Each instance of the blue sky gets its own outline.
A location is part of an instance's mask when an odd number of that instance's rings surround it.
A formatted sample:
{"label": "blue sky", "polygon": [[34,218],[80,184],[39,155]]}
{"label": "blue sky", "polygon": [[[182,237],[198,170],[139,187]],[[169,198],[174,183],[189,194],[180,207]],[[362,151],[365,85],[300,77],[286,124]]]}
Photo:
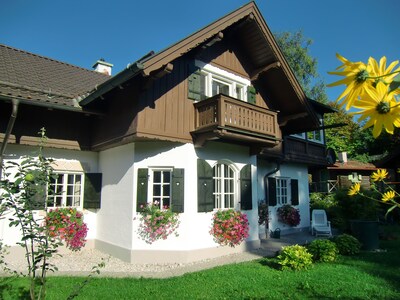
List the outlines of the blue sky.
{"label": "blue sky", "polygon": [[[113,73],[121,71],[127,64],[136,60],[151,50],[158,51],[178,41],[248,2],[241,0],[204,0],[200,1],[178,0],[129,1],[115,0],[110,1],[74,0],[65,1],[31,0],[0,0],[0,43],[90,69],[97,59],[104,58],[114,65]],[[400,10],[400,0],[260,0],[255,1],[272,32],[302,30],[305,36],[313,40],[311,55],[318,59],[319,72],[327,83],[335,81],[336,77],[326,74],[340,65],[335,56],[336,51],[352,61],[366,61],[370,55],[378,59],[384,55],[391,61],[399,59],[400,40],[398,36],[398,17]],[[341,88],[327,89],[330,100],[335,100],[342,90]]]}

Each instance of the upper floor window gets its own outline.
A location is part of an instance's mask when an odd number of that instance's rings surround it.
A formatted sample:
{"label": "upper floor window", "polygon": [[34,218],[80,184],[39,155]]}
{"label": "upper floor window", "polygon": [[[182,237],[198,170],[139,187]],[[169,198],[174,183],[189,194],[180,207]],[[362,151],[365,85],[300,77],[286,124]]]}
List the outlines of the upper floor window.
{"label": "upper floor window", "polygon": [[[322,144],[324,144],[324,133],[323,129],[318,129],[320,130],[316,130],[305,133],[300,133],[292,134],[291,136],[303,139],[314,142]],[[320,118],[320,122],[321,126],[323,124],[323,120],[321,119]]]}
{"label": "upper floor window", "polygon": [[83,177],[84,177],[82,173],[56,173],[55,177],[51,179],[48,189],[47,207],[80,207],[82,203],[83,195]]}
{"label": "upper floor window", "polygon": [[196,70],[193,74],[189,76],[189,98],[197,100],[202,100],[219,94],[223,94],[246,102],[250,98],[248,94],[252,95],[255,91],[253,89],[249,89],[250,85],[250,81],[247,79],[224,70],[209,64],[204,63],[196,60],[195,65]]}

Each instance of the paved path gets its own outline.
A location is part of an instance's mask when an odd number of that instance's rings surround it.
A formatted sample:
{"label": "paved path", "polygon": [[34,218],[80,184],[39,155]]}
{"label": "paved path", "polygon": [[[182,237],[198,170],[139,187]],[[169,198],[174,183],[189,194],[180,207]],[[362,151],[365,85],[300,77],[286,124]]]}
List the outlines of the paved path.
{"label": "paved path", "polygon": [[[239,253],[201,261],[197,262],[180,264],[131,264],[109,256],[95,249],[87,249],[77,252],[68,252],[59,257],[53,258],[53,263],[58,267],[59,271],[53,274],[59,276],[63,275],[74,276],[86,276],[91,272],[92,268],[104,259],[106,264],[105,268],[101,269],[100,276],[107,277],[137,277],[160,278],[165,278],[184,275],[183,274],[212,268],[217,266],[254,260],[264,257],[271,257],[275,256],[282,246],[297,244],[304,244],[316,238],[306,233],[299,233],[290,235],[282,236],[281,239],[275,239],[269,238],[262,240],[260,248],[250,252]],[[7,256],[5,260],[9,263],[10,267],[21,272],[25,271],[26,265],[22,255]]]}

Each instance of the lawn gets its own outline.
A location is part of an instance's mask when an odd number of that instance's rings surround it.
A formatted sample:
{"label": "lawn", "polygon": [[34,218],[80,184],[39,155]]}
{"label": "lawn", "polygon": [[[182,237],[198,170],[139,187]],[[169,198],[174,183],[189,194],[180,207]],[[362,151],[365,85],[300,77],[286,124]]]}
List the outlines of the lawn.
{"label": "lawn", "polygon": [[[381,241],[381,248],[387,252],[364,252],[359,255],[351,257],[341,257],[334,263],[324,263],[314,264],[310,270],[304,271],[282,271],[278,269],[276,259],[266,258],[244,263],[229,265],[167,279],[95,278],[81,290],[77,299],[337,299],[400,299],[400,229],[396,227],[396,239]],[[21,278],[0,278],[0,299],[27,299],[28,287],[28,280]],[[48,299],[66,299],[75,286],[85,279],[75,277],[50,277],[48,283]]]}

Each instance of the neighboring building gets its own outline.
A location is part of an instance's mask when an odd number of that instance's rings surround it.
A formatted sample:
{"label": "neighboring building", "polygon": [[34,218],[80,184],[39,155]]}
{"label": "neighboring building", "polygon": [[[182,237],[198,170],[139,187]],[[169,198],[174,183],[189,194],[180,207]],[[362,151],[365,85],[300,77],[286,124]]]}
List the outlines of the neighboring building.
{"label": "neighboring building", "polygon": [[310,192],[322,192],[329,193],[334,192],[338,189],[346,189],[350,187],[355,183],[359,183],[363,189],[371,189],[371,180],[370,176],[378,169],[374,164],[347,159],[347,152],[342,152],[338,154],[338,160],[324,169],[319,170],[319,172],[313,174],[314,176],[310,185]]}
{"label": "neighboring building", "polygon": [[[0,131],[3,137],[1,159],[5,161],[16,161],[35,150],[39,128],[46,127],[48,140],[45,154],[55,160],[55,171],[61,175],[54,184],[66,193],[54,201],[54,206],[75,206],[82,210],[89,227],[89,245],[127,261],[139,263],[160,262],[189,262],[259,247],[257,205],[259,200],[266,199],[270,207],[270,229],[281,228],[282,234],[308,229],[310,225],[308,167],[326,166],[326,152],[323,135],[323,113],[330,112],[327,107],[307,99],[255,4],[251,2],[158,53],[150,53],[112,77],[2,45],[0,51]],[[137,233],[139,222],[136,217],[141,205],[156,200],[180,213],[179,237],[173,236],[150,245],[141,240]],[[234,248],[217,246],[209,232],[214,209],[239,209],[247,214],[250,224],[250,237],[240,247]],[[291,228],[277,221],[276,209],[287,202],[300,209],[301,221],[299,226]],[[5,243],[14,244],[19,235],[2,220],[0,231]],[[111,64],[98,60],[105,65],[100,71],[111,75]]]}

